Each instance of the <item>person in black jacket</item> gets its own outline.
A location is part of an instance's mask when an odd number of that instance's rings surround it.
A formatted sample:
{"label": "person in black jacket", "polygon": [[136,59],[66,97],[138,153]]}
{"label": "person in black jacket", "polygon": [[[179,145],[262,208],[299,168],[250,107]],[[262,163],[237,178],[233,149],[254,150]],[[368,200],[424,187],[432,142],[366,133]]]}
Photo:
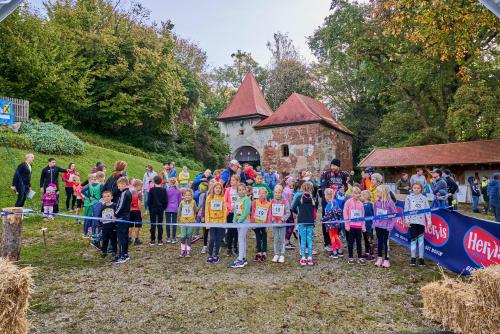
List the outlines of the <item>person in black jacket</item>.
{"label": "person in black jacket", "polygon": [[57,201],[53,212],[56,213],[58,212],[59,187],[58,180],[59,182],[59,173],[66,173],[67,169],[56,166],[57,161],[53,158],[48,158],[48,165],[42,170],[40,180],[40,187],[42,196],[45,192],[47,187],[51,184],[55,184],[56,186]]}
{"label": "person in black jacket", "polygon": [[[115,217],[118,219],[127,220],[127,222],[130,218],[131,204],[132,200],[132,195],[128,188],[129,184],[128,178],[124,176],[119,178],[116,183],[117,187],[119,191],[118,199],[116,203]],[[129,224],[124,222],[117,222],[117,239],[119,247],[120,247],[118,255],[113,259],[112,263],[124,263],[129,261],[128,248],[128,236]]]}
{"label": "person in black jacket", "polygon": [[155,187],[151,188],[148,196],[148,208],[149,208],[151,224],[150,229],[150,233],[151,237],[150,242],[150,246],[154,246],[156,239],[156,229],[158,232],[157,238],[158,242],[158,246],[163,246],[162,236],[163,238],[163,212],[166,210],[168,201],[167,191],[162,186],[162,177],[157,175],[153,178],[154,186]]}
{"label": "person in black jacket", "polygon": [[454,196],[458,191],[459,188],[458,185],[451,176],[451,171],[448,169],[444,169],[443,172],[443,177],[447,185],[448,197],[448,205],[451,206],[453,205]]}
{"label": "person in black jacket", "polygon": [[126,176],[126,169],[127,165],[125,161],[117,160],[114,165],[114,169],[112,174],[107,180],[104,185],[103,190],[104,191],[110,191],[112,194],[113,198],[113,202],[116,204],[118,201],[121,192],[120,191],[117,185],[117,181],[123,176]]}
{"label": "person in black jacket", "polygon": [[28,153],[25,157],[25,162],[21,163],[17,168],[13,177],[11,189],[16,192],[18,196],[15,205],[17,207],[23,207],[25,203],[28,194],[31,190],[31,185],[32,165],[34,158],[34,154]]}

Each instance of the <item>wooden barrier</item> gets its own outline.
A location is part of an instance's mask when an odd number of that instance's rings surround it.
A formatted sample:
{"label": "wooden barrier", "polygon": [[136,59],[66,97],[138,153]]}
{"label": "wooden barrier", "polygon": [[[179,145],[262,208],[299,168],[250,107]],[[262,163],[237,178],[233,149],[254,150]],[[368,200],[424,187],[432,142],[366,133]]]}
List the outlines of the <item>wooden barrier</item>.
{"label": "wooden barrier", "polygon": [[[3,225],[3,233],[1,246],[0,253],[0,257],[8,259],[12,261],[19,261],[20,257],[21,246],[22,238],[22,224],[24,216],[19,214],[13,214],[11,215],[7,215],[2,217]],[[17,207],[10,207],[8,208],[3,208],[2,211],[13,212],[23,212],[23,208]]]}

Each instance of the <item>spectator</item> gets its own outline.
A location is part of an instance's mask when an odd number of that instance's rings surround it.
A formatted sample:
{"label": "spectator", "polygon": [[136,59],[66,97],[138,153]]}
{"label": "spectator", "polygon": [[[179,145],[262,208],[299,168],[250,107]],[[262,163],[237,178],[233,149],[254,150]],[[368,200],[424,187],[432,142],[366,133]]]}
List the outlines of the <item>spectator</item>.
{"label": "spectator", "polygon": [[167,188],[168,180],[170,177],[170,166],[168,162],[167,161],[163,161],[163,170],[158,174],[162,179],[162,185],[165,189]]}
{"label": "spectator", "polygon": [[221,175],[221,179],[224,183],[224,187],[228,188],[230,181],[231,177],[236,174],[241,166],[237,160],[233,159],[232,161],[231,159],[229,166],[223,171]]}
{"label": "spectator", "polygon": [[143,183],[142,188],[144,196],[145,209],[147,210],[148,208],[148,197],[150,189],[154,186],[154,177],[158,175],[157,174],[154,170],[154,169],[152,165],[147,165],[146,167],[146,171],[143,177]]}
{"label": "spectator", "polygon": [[79,176],[79,173],[75,170],[76,168],[76,164],[74,163],[69,163],[67,173],[63,174],[62,179],[65,183],[66,201],[66,209],[67,211],[74,210],[76,201],[76,197],[73,192],[73,186],[74,184],[72,179],[74,175]]}
{"label": "spectator", "polygon": [[487,194],[488,177],[484,176],[482,178],[481,187],[481,191],[483,198],[484,205],[484,209],[483,213],[487,215],[489,213],[490,209],[488,193]]}
{"label": "spectator", "polygon": [[15,172],[12,182],[11,189],[17,193],[17,199],[15,205],[17,207],[23,207],[25,203],[27,197],[31,190],[32,163],[34,159],[34,154],[28,153],[25,157],[25,161],[18,166]]}
{"label": "spectator", "polygon": [[271,189],[275,189],[273,188],[277,185],[278,181],[275,174],[270,167],[269,167],[264,175],[264,181],[267,186]]}
{"label": "spectator", "polygon": [[481,187],[478,179],[474,177],[470,177],[468,181],[469,181],[471,187],[472,203],[472,211],[476,213],[480,212],[478,208],[479,201],[481,194]]}
{"label": "spectator", "polygon": [[[400,194],[403,194],[408,195],[410,192],[410,184],[409,177],[407,173],[403,173],[400,179],[396,184],[396,187]],[[423,183],[422,186],[424,186]]]}
{"label": "spectator", "polygon": [[176,165],[175,162],[172,161],[170,164],[170,167],[169,178],[175,177],[173,178],[177,177]]}
{"label": "spectator", "polygon": [[417,168],[416,170],[416,174],[412,175],[410,179],[410,186],[411,186],[416,183],[419,183],[425,188],[427,184],[427,180],[424,174],[424,170],[421,168]]}
{"label": "spectator", "polygon": [[487,187],[487,192],[489,199],[490,206],[494,214],[496,222],[500,222],[500,173],[495,173],[492,180],[489,181]]}
{"label": "spectator", "polygon": [[114,169],[112,174],[105,183],[103,190],[108,191],[112,193],[112,199],[113,203],[117,204],[119,199],[122,192],[118,187],[117,182],[122,176],[126,176],[126,172],[127,164],[125,161],[117,160],[114,165]]}
{"label": "spectator", "polygon": [[362,176],[361,183],[361,190],[366,190],[370,191],[371,187],[371,176],[375,171],[372,167],[368,167],[363,171],[361,173],[361,178]]}
{"label": "spectator", "polygon": [[[59,195],[59,173],[63,173],[67,172],[67,169],[61,168],[56,165],[57,163],[54,158],[48,158],[48,165],[42,170],[40,180],[40,185],[42,196],[45,192],[47,187],[51,184],[55,185],[56,189],[56,194]],[[58,202],[59,196],[57,196],[57,202],[53,208],[53,212],[55,213],[59,212]]]}
{"label": "spectator", "polygon": [[448,195],[448,205],[451,206],[456,204],[457,194],[459,189],[458,185],[453,178],[449,169],[444,169],[443,172],[443,177],[447,185]]}
{"label": "spectator", "polygon": [[442,173],[440,169],[435,169],[431,171],[432,178],[431,185],[430,185],[432,193],[434,194],[435,198],[432,204],[432,207],[446,207],[448,203],[447,202],[447,194],[448,194],[446,181],[442,177]]}

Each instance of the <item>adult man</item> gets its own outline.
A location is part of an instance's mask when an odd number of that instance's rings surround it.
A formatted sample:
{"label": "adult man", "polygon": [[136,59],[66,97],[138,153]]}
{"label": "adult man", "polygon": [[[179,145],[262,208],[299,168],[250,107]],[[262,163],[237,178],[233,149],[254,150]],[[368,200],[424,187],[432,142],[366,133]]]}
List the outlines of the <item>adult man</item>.
{"label": "adult man", "polygon": [[[330,166],[330,170],[326,171],[321,175],[320,184],[322,196],[321,195],[322,205],[322,214],[325,215],[325,209],[327,204],[326,200],[324,196],[325,192],[325,189],[330,188],[334,191],[334,196],[338,190],[342,187],[347,191],[347,173],[340,170],[341,161],[338,159],[332,159]],[[331,251],[330,240],[325,224],[322,224],[322,228],[325,250],[327,251]]]}
{"label": "adult man", "polygon": [[15,205],[17,207],[23,207],[25,203],[27,196],[31,189],[31,185],[32,165],[34,158],[34,154],[28,153],[25,157],[25,162],[21,163],[17,168],[14,175],[12,182],[11,189],[17,193],[17,199]]}
{"label": "adult man", "polygon": [[410,186],[414,186],[412,185],[418,182],[425,188],[427,181],[422,168],[417,168],[416,170],[416,174],[412,175],[410,179]]}
{"label": "adult man", "polygon": [[407,173],[402,173],[400,180],[396,183],[396,187],[400,194],[403,194],[408,195],[410,191],[410,183],[409,178]]}
{"label": "adult man", "polygon": [[452,177],[451,175],[451,171],[448,169],[444,169],[443,172],[443,177],[447,185],[448,195],[448,205],[451,206],[454,204],[454,199],[456,199],[456,193],[457,193],[459,189],[458,185]]}
{"label": "adult man", "polygon": [[483,176],[482,178],[481,187],[481,192],[483,196],[483,201],[484,209],[483,213],[487,215],[490,210],[489,199],[487,191],[488,181],[489,181],[487,176]]}
{"label": "adult man", "polygon": [[487,191],[490,205],[495,217],[495,222],[500,222],[500,173],[495,173],[492,179],[488,182]]}
{"label": "adult man", "polygon": [[229,165],[222,173],[220,177],[221,179],[224,183],[224,187],[228,187],[232,176],[237,173],[238,169],[241,167],[238,161],[234,159],[232,160],[231,160]]}
{"label": "adult man", "polygon": [[[56,166],[57,161],[53,158],[48,158],[48,165],[43,169],[41,173],[40,182],[41,194],[44,194],[49,184],[56,184],[56,193],[59,194],[59,187],[58,183],[59,179],[59,173],[63,173],[67,172],[67,169]],[[58,213],[58,202],[54,207],[54,213]]]}
{"label": "adult man", "polygon": [[431,185],[430,185],[432,193],[434,194],[435,198],[432,204],[432,207],[447,207],[447,194],[448,194],[446,181],[442,177],[442,173],[440,169],[435,169],[431,171],[432,178]]}

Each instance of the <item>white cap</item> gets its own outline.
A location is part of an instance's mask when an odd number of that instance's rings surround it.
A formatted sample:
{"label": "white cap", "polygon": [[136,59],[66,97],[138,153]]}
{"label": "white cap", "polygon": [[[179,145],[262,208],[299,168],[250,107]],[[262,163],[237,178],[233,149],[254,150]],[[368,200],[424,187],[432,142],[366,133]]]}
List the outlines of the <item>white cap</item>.
{"label": "white cap", "polygon": [[239,162],[235,159],[234,159],[230,161],[230,165],[236,165],[240,166]]}

